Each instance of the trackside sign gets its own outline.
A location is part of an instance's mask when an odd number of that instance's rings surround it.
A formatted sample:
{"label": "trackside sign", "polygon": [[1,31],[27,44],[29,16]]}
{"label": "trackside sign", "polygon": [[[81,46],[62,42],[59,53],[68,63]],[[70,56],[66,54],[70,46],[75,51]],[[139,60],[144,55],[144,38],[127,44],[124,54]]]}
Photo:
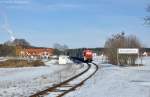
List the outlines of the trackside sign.
{"label": "trackside sign", "polygon": [[137,48],[119,48],[118,50],[118,54],[138,54],[139,53],[139,49]]}

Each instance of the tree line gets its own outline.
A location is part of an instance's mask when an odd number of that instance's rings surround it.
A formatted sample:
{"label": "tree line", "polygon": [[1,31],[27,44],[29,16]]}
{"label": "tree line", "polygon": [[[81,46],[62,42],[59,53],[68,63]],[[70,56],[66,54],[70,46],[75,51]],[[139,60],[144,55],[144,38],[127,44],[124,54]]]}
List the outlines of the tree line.
{"label": "tree line", "polygon": [[17,46],[20,46],[24,48],[32,47],[29,42],[28,42],[24,39],[16,39],[13,41],[7,41],[2,44],[0,44],[0,54],[1,58],[3,55],[3,57],[8,56],[16,56],[16,52]]}
{"label": "tree line", "polygon": [[5,56],[15,56],[16,52],[14,51],[16,51],[16,47],[14,46],[10,46],[2,44],[0,44],[0,57]]}

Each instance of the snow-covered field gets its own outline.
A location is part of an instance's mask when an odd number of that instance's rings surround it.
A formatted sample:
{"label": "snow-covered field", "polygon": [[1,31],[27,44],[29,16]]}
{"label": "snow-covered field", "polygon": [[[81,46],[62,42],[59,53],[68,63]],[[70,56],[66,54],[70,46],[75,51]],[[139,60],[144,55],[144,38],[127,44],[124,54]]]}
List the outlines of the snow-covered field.
{"label": "snow-covered field", "polygon": [[[78,89],[64,96],[67,97],[150,97],[150,57],[144,57],[142,61],[143,65],[145,66],[135,67],[120,67],[109,64],[103,64],[106,63],[103,59],[98,60],[98,58],[94,61],[99,65],[99,69],[97,73],[91,78],[87,81],[85,83],[82,87],[76,88]],[[46,62],[47,66],[37,67],[12,68],[0,68],[0,97],[27,97],[30,95],[47,88],[55,83],[58,83],[80,72],[86,68],[81,67],[84,65],[75,65],[71,63],[69,64],[63,65],[59,65],[57,64],[57,60],[53,60],[51,61]],[[141,62],[141,60],[138,61]]]}
{"label": "snow-covered field", "polygon": [[81,87],[74,91],[66,95],[65,97],[150,97],[150,57],[144,57],[143,60],[144,66],[138,67],[119,67],[109,64],[100,64],[99,67],[99,71]]}
{"label": "snow-covered field", "polygon": [[59,83],[59,82],[64,80],[83,70],[82,65],[69,64],[63,65],[58,65],[55,60],[47,62],[46,61],[47,66],[37,67],[33,67],[15,68],[0,68],[0,97],[27,97],[30,95],[47,88],[54,84]]}

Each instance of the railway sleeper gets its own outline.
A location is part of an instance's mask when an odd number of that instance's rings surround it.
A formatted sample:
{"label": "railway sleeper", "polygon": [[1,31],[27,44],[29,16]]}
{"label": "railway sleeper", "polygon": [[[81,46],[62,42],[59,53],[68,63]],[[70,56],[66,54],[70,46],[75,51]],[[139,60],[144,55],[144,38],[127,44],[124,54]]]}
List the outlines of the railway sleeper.
{"label": "railway sleeper", "polygon": [[51,92],[63,92],[68,90],[55,89],[55,90]]}

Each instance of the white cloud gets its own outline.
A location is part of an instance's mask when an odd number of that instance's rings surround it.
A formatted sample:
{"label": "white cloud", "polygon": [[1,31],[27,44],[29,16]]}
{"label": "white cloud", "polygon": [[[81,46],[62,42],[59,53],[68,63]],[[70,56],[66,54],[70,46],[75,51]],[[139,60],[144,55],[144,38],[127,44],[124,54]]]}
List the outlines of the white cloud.
{"label": "white cloud", "polygon": [[47,6],[49,7],[47,8],[53,8],[57,9],[66,8],[78,8],[82,6],[75,4],[51,4]]}
{"label": "white cloud", "polygon": [[55,10],[53,11],[62,10],[66,10],[75,9],[79,9],[83,7],[83,5],[77,4],[71,4],[59,3],[61,4],[58,3],[56,4],[50,4],[45,7],[45,9],[50,10]]}
{"label": "white cloud", "polygon": [[40,11],[54,11],[65,10],[76,9],[80,9],[84,7],[86,5],[74,4],[59,3],[49,4],[44,4],[30,0],[5,0],[7,1],[3,0],[0,0],[0,6],[4,8],[10,9],[25,10]]}
{"label": "white cloud", "polygon": [[30,2],[30,0],[0,0],[0,4],[11,5],[20,5],[29,4]]}
{"label": "white cloud", "polygon": [[68,10],[77,10],[88,9],[86,8],[90,9],[96,6],[94,3],[94,5],[92,4],[74,3],[62,2],[64,3],[56,2],[55,3],[53,2],[54,3],[50,2],[46,3],[41,1],[33,0],[0,0],[0,7],[2,7],[8,9],[15,10],[13,9],[18,10],[23,10],[38,11],[53,11]]}

